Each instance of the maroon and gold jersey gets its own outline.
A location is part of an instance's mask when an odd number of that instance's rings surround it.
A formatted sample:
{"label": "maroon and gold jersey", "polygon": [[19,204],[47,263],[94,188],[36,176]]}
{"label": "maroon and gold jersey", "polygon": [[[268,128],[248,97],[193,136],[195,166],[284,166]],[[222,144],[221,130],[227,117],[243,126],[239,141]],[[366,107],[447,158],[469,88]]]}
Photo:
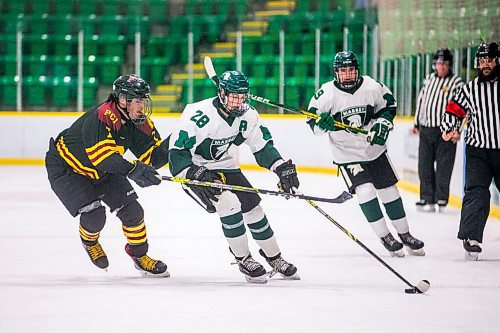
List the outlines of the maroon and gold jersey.
{"label": "maroon and gold jersey", "polygon": [[61,132],[55,143],[56,148],[62,158],[70,165],[74,172],[96,180],[100,179],[107,173],[126,175],[132,168],[133,164],[123,158],[123,154],[129,149],[141,161],[159,168],[166,164],[168,160],[168,142],[162,141],[153,123],[149,118],[143,125],[136,125],[130,120],[123,118],[113,101],[106,101],[95,110],[87,112],[78,119],[67,129]]}

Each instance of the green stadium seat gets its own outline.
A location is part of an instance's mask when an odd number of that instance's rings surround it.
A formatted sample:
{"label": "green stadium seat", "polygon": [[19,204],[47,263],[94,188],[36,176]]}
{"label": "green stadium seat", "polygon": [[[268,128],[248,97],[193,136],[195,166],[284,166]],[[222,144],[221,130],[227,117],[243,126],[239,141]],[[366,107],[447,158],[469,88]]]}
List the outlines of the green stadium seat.
{"label": "green stadium seat", "polygon": [[127,20],[127,36],[129,41],[134,41],[136,32],[141,32],[141,42],[148,41],[149,37],[150,19],[146,16],[129,16]]}
{"label": "green stadium seat", "polygon": [[59,77],[70,76],[77,76],[77,56],[65,55],[67,56],[55,56],[53,63],[53,76]]}
{"label": "green stadium seat", "polygon": [[160,57],[152,57],[150,58],[146,57],[141,59],[141,75],[145,80],[151,84],[156,85],[165,83],[164,77],[169,65],[169,63],[167,59]]}
{"label": "green stadium seat", "polygon": [[254,57],[253,66],[253,71],[252,76],[261,78],[277,76],[279,71],[275,70],[279,67],[279,58],[274,55],[259,55]]}
{"label": "green stadium seat", "polygon": [[28,75],[33,77],[46,76],[48,75],[48,68],[50,63],[49,58],[47,55],[40,55],[38,56],[29,56],[23,59],[23,61],[26,65],[27,69],[27,73]]}
{"label": "green stadium seat", "polygon": [[4,70],[4,75],[9,76],[13,76],[17,75],[17,56],[14,54],[13,56],[12,54],[10,55],[5,56],[3,60],[5,65]]}
{"label": "green stadium seat", "polygon": [[31,3],[31,6],[32,14],[37,15],[45,14],[49,14],[50,13],[51,5],[51,1],[49,0],[36,0]]}
{"label": "green stadium seat", "polygon": [[261,36],[261,40],[260,44],[261,50],[260,54],[278,54],[279,50],[278,48],[279,44],[279,39],[278,35],[266,35],[262,37]]}
{"label": "green stadium seat", "polygon": [[281,15],[275,15],[277,16],[272,16],[269,20],[268,29],[268,33],[271,34],[275,34],[277,35],[281,29],[282,29],[286,30],[287,22],[287,16]]}
{"label": "green stadium seat", "polygon": [[2,103],[0,104],[7,105],[15,105],[17,102],[17,81],[18,81],[17,77],[11,76],[5,76],[0,78],[0,82],[2,93]]}
{"label": "green stadium seat", "polygon": [[52,94],[52,105],[59,106],[68,106],[75,103],[75,99],[73,95],[75,83],[70,76],[57,76],[52,78],[52,88],[51,86]]}
{"label": "green stadium seat", "polygon": [[296,12],[309,12],[311,9],[311,0],[299,0],[301,1],[296,1]]}
{"label": "green stadium seat", "polygon": [[47,34],[43,34],[41,35],[30,35],[25,37],[26,43],[27,43],[29,48],[32,55],[36,55],[49,54],[49,46],[53,38],[51,35]]}
{"label": "green stadium seat", "polygon": [[90,107],[95,105],[96,103],[96,98],[98,86],[98,82],[96,78],[94,77],[89,77],[84,79],[83,86],[83,106],[86,107]]}
{"label": "green stadium seat", "polygon": [[66,0],[64,1],[56,1],[55,4],[55,14],[62,15],[68,15],[68,14],[72,15],[76,13],[76,2],[73,0]]}
{"label": "green stadium seat", "polygon": [[167,0],[149,0],[148,5],[149,11],[148,11],[151,22],[158,23],[162,23],[160,22],[166,23],[168,18],[169,18],[169,1]]}
{"label": "green stadium seat", "polygon": [[147,16],[147,12],[145,4],[149,1],[145,0],[136,0],[134,1],[127,1],[124,3],[125,9],[126,7],[125,12],[128,15]]}
{"label": "green stadium seat", "polygon": [[97,14],[97,1],[95,0],[76,0],[76,5],[77,11],[76,9],[77,14],[83,16],[87,16],[93,14]]}
{"label": "green stadium seat", "polygon": [[83,76],[86,77],[96,77],[97,75],[96,55],[89,55],[84,58],[83,69]]}
{"label": "green stadium seat", "polygon": [[106,84],[112,84],[116,78],[120,75],[121,70],[122,58],[119,56],[111,56],[107,57],[104,57],[99,63],[101,67],[101,72],[100,79],[101,83]]}
{"label": "green stadium seat", "polygon": [[98,55],[98,48],[100,41],[99,35],[90,35],[86,34],[84,35],[84,39],[83,52],[85,57],[87,57],[91,55],[95,55],[94,56]]}
{"label": "green stadium seat", "polygon": [[54,15],[52,19],[52,25],[51,23],[53,33],[60,35],[73,34],[75,33],[74,28],[75,24],[75,20],[71,14],[64,14],[62,15]]}
{"label": "green stadium seat", "polygon": [[11,14],[17,14],[26,13],[26,10],[28,1],[18,0],[20,1],[8,1],[7,4],[7,12]]}
{"label": "green stadium seat", "polygon": [[165,52],[165,48],[167,43],[167,37],[165,36],[152,36],[145,41],[146,45],[145,49],[147,58],[148,57],[153,57],[164,56]]}
{"label": "green stadium seat", "polygon": [[3,33],[7,34],[11,34],[16,33],[19,29],[24,32],[26,32],[28,27],[28,18],[23,14],[11,14],[9,13],[4,15],[0,15],[0,19],[3,23],[2,25],[3,29]]}
{"label": "green stadium seat", "polygon": [[215,69],[217,73],[221,73],[227,71],[236,69],[236,58],[213,58],[212,61]]}
{"label": "green stadium seat", "polygon": [[54,54],[57,55],[75,55],[78,53],[76,52],[77,46],[77,40],[76,36],[69,34],[65,35],[55,35],[54,38]]}
{"label": "green stadium seat", "polygon": [[47,76],[43,76],[35,77],[30,76],[23,78],[23,89],[26,93],[26,101],[28,105],[35,106],[42,106],[47,104],[47,98],[46,94],[47,90],[48,78]]}
{"label": "green stadium seat", "polygon": [[125,54],[126,41],[125,36],[121,35],[99,35],[99,53],[97,53],[106,57],[117,56],[121,57]]}
{"label": "green stadium seat", "polygon": [[29,19],[29,32],[33,34],[44,34],[49,33],[49,26],[51,25],[51,21],[52,21],[48,14],[40,14],[42,15],[31,16]]}
{"label": "green stadium seat", "polygon": [[90,36],[96,34],[98,25],[97,18],[95,14],[91,14],[91,15],[82,16],[77,19],[77,29],[79,30],[83,30],[86,36]]}
{"label": "green stadium seat", "polygon": [[294,57],[293,58],[294,77],[304,79],[311,76],[314,76],[314,67],[315,61],[314,54],[310,54],[308,55],[298,55]]}
{"label": "green stadium seat", "polygon": [[98,30],[99,34],[104,35],[124,35],[125,21],[124,17],[120,15],[107,15],[105,16],[98,16],[96,19],[98,26]]}
{"label": "green stadium seat", "polygon": [[[120,15],[124,13],[122,10],[122,4],[121,0],[105,0],[103,1],[99,1],[98,9],[99,7],[100,9],[100,15]],[[131,2],[135,2],[133,1],[128,1]]]}

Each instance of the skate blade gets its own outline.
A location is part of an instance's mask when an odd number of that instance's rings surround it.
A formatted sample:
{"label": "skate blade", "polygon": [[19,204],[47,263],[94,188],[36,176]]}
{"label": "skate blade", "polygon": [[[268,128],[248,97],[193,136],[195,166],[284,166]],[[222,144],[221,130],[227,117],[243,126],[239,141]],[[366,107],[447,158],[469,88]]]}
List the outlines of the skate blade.
{"label": "skate blade", "polygon": [[479,258],[479,252],[466,252],[465,255],[465,259],[471,261],[477,261]]}
{"label": "skate blade", "polygon": [[418,249],[412,249],[408,247],[407,246],[407,251],[409,255],[416,256],[425,256],[425,252],[424,248]]}
{"label": "skate blade", "polygon": [[[287,276],[283,274],[279,273],[279,278],[275,278],[273,279],[286,280],[301,280],[300,276],[296,273],[290,276]],[[277,275],[272,274],[274,275],[269,275],[269,279],[270,278]]]}
{"label": "skate blade", "polygon": [[428,213],[435,212],[436,210],[434,206],[417,206],[417,211],[419,212],[423,212]]}
{"label": "skate blade", "polygon": [[170,277],[170,273],[168,271],[162,272],[164,273],[155,274],[148,272],[140,270],[139,271],[142,276],[142,277],[149,278],[163,278]]}
{"label": "skate blade", "polygon": [[389,251],[391,257],[400,257],[400,258],[405,256],[404,252],[401,248],[400,250],[394,251]]}
{"label": "skate blade", "polygon": [[246,281],[250,283],[263,284],[267,283],[267,279],[265,275],[257,277],[251,277],[247,275],[245,275],[245,277]]}

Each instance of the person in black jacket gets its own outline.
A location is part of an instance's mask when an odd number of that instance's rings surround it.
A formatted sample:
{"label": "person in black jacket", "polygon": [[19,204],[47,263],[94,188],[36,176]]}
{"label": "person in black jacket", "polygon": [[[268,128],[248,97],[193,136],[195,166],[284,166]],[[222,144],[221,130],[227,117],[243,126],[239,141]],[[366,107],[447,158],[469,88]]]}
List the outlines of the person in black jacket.
{"label": "person in black jacket", "polygon": [[[143,188],[161,183],[156,170],[168,162],[168,140],[162,140],[150,118],[152,107],[149,84],[137,75],[122,75],[113,82],[113,90],[108,99],[95,109],[84,114],[69,127],[61,132],[56,139],[51,138],[45,160],[49,181],[53,190],[69,212],[74,217],[80,215],[79,233],[84,248],[93,263],[101,269],[107,269],[109,261],[99,242],[99,235],[105,224],[106,212],[103,202],[122,222],[122,228],[127,240],[125,251],[132,259],[136,268],[142,275],[169,276],[166,264],[159,260],[154,260],[147,255],[148,247],[143,207],[137,201],[138,197],[129,180],[130,179]],[[138,159],[132,162],[127,161],[122,155],[129,149]]]}
{"label": "person in black jacket", "polygon": [[490,209],[490,193],[489,188],[493,179],[498,190],[500,183],[500,88],[499,84],[500,76],[500,53],[499,44],[494,43],[484,43],[479,46],[475,58],[475,67],[478,71],[478,77],[465,85],[447,106],[441,125],[442,136],[444,140],[456,143],[460,138],[460,131],[461,124],[466,117],[468,119],[465,156],[465,194],[463,200],[458,238],[462,240],[467,259],[477,260],[479,254],[482,250],[479,244],[482,243],[484,230]]}

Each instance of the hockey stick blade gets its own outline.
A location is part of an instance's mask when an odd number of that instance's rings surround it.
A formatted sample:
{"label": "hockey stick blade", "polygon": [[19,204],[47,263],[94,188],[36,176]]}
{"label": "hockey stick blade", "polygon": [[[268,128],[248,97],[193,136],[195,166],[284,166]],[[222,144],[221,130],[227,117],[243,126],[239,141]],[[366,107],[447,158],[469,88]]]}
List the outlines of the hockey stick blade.
{"label": "hockey stick blade", "polygon": [[422,294],[427,292],[430,288],[430,282],[427,280],[421,280],[417,285],[412,288],[405,289],[405,293],[410,294]]}
{"label": "hockey stick blade", "polygon": [[217,188],[223,190],[235,191],[239,191],[253,193],[272,195],[288,198],[293,198],[307,200],[313,200],[322,202],[335,203],[337,204],[342,203],[352,198],[352,195],[346,192],[344,192],[337,197],[333,198],[325,198],[309,196],[299,194],[276,191],[247,187],[243,186],[220,183],[205,182],[183,178],[177,177],[161,176],[160,180],[164,180],[189,185],[209,187]]}
{"label": "hockey stick blade", "polygon": [[209,56],[205,56],[204,61],[204,65],[206,72],[209,77],[214,83],[217,87],[219,84],[219,80],[216,73],[211,59]]}

